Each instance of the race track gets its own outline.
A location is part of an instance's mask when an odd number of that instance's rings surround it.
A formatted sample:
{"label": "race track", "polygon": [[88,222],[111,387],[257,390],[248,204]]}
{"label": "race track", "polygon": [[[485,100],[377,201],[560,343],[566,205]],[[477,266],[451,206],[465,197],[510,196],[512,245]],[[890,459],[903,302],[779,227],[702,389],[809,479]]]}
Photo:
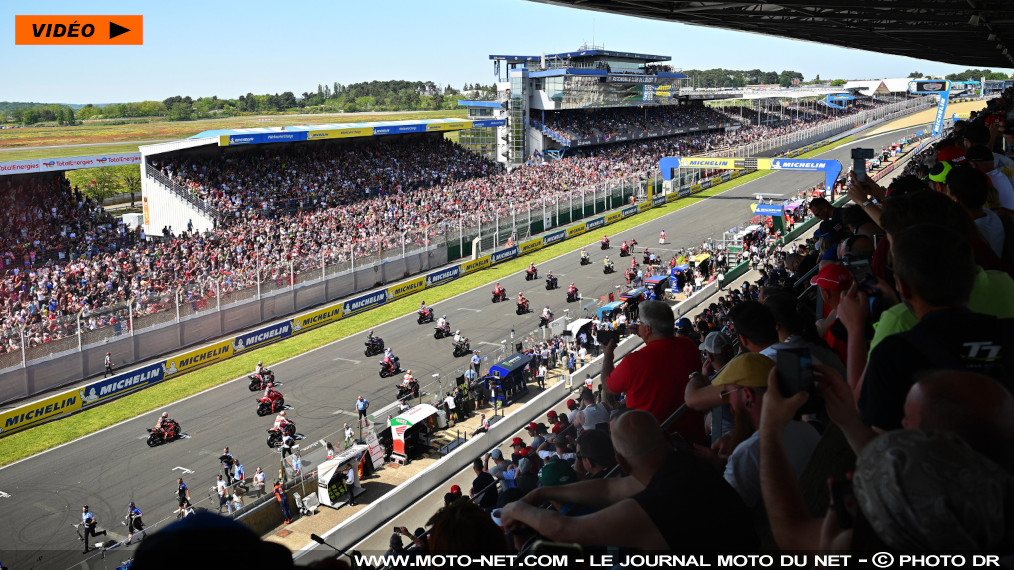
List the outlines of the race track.
{"label": "race track", "polygon": [[[168,410],[190,437],[153,449],[145,445],[146,428],[153,424],[156,413],[122,423],[57,449],[0,469],[0,537],[0,561],[12,568],[68,568],[85,558],[72,526],[80,521],[80,506],[88,504],[111,535],[123,536],[120,520],[132,499],[145,513],[145,522],[150,525],[174,511],[175,478],[186,470],[194,472],[184,475],[196,499],[204,497],[219,471],[218,457],[225,445],[245,464],[249,477],[257,466],[265,467],[271,481],[279,455],[264,444],[272,418],[255,415],[255,397],[242,378],[189,398]],[[447,314],[453,330],[459,328],[483,354],[500,346],[514,328],[519,338],[537,328],[541,307],[548,304],[559,318],[568,307],[572,317],[580,313],[579,303],[564,303],[566,285],[575,280],[587,303],[624,283],[622,270],[630,258],[619,258],[618,243],[632,237],[657,252],[659,230],[666,229],[669,249],[696,245],[748,220],[754,193],[790,194],[821,181],[823,174],[780,172],[761,178],[611,237],[614,247],[609,252],[619,271],[606,277],[601,270],[602,253],[597,245],[587,248],[594,263],[582,268],[577,261],[579,248],[539,266],[540,275],[551,269],[560,279],[561,290],[545,291],[543,280],[525,282],[523,272],[499,279],[508,291],[508,303],[490,303],[490,284],[435,305],[436,315]],[[340,430],[344,422],[355,420],[354,401],[359,394],[372,401],[374,411],[395,400],[394,379],[380,379],[376,357],[363,356],[364,334],[343,339],[282,363],[266,363],[274,370],[299,431],[308,443]],[[434,340],[432,325],[417,325],[414,314],[375,326],[375,331],[401,358],[403,368],[411,368],[424,386],[433,380],[431,375],[457,376],[469,359],[451,357],[451,339]],[[849,149],[856,146],[878,149],[920,129],[914,128],[871,138],[821,155],[849,165]],[[532,314],[516,316],[513,299],[521,289],[532,302]],[[121,550],[112,555],[114,560],[125,560],[130,554]],[[496,268],[486,271],[492,281],[498,276]],[[586,236],[587,240],[602,238],[600,233]],[[659,251],[666,260],[672,252]],[[424,300],[425,292],[413,298]]]}

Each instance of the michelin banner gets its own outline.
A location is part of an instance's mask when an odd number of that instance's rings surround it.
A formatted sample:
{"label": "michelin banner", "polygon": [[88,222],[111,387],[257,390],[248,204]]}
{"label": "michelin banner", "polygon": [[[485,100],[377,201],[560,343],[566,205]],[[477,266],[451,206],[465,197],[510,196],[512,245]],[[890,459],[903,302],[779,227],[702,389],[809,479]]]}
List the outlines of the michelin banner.
{"label": "michelin banner", "polygon": [[491,258],[487,255],[477,259],[462,263],[459,266],[460,275],[466,275],[473,272],[489,267]]}
{"label": "michelin banner", "polygon": [[543,247],[545,247],[560,241],[562,241],[567,238],[567,233],[564,229],[547,235],[543,237]]}
{"label": "michelin banner", "polygon": [[[246,334],[235,337],[233,343],[233,355],[238,354],[243,351],[261,347],[268,344],[291,336],[293,328],[293,322],[289,321],[262,328]],[[297,317],[294,321],[302,320],[305,317]]]}
{"label": "michelin banner", "polygon": [[653,198],[652,199],[652,203],[651,201],[652,206],[658,206],[663,204],[666,203],[666,196],[657,196]]}
{"label": "michelin banner", "polygon": [[522,255],[536,251],[543,247],[543,238],[539,238],[537,239],[531,240],[521,243],[519,252],[521,256]]}
{"label": "michelin banner", "polygon": [[210,345],[167,359],[164,365],[164,377],[168,377],[195,369],[201,366],[222,360],[232,355],[232,340],[229,339]]}
{"label": "michelin banner", "polygon": [[605,225],[605,221],[604,217],[600,217],[587,221],[585,225],[586,231],[590,231],[597,228],[601,227]]}
{"label": "michelin banner", "polygon": [[347,317],[386,303],[387,299],[387,290],[381,290],[357,297],[343,303],[341,307],[341,317],[337,318]]}
{"label": "michelin banner", "polygon": [[78,390],[82,408],[116,397],[126,394],[132,391],[147,387],[158,382],[163,379],[163,362],[159,362],[92,383]]}
{"label": "michelin banner", "polygon": [[621,212],[624,218],[635,214],[639,211],[638,210],[637,206],[631,206],[624,208]]}
{"label": "michelin banner", "polygon": [[455,266],[431,273],[425,276],[426,286],[429,287],[455,279],[459,276],[459,266],[455,265]]}
{"label": "michelin banner", "polygon": [[291,321],[291,325],[292,329],[290,334],[297,334],[311,328],[315,328],[322,325],[339,320],[347,314],[341,305],[333,305],[308,313],[298,316]]}
{"label": "michelin banner", "polygon": [[0,413],[0,434],[4,435],[39,424],[47,420],[79,410],[81,406],[81,400],[77,391],[68,391],[33,403],[27,404],[6,412]]}
{"label": "michelin banner", "polygon": [[419,277],[388,288],[387,293],[388,300],[393,300],[423,290],[427,285],[426,277]]}
{"label": "michelin banner", "polygon": [[510,259],[517,257],[518,251],[517,247],[513,246],[502,250],[493,252],[490,257],[490,264],[497,264]]}

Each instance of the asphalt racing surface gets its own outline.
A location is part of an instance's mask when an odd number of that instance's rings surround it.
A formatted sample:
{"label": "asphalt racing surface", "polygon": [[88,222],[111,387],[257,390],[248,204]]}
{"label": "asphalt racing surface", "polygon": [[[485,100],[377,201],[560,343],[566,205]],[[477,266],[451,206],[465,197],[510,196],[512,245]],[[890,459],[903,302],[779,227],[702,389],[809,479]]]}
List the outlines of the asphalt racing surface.
{"label": "asphalt racing surface", "polygon": [[[157,412],[130,420],[64,446],[0,469],[0,561],[10,568],[69,568],[86,558],[73,526],[80,522],[81,505],[88,504],[111,539],[125,539],[125,528],[120,524],[130,500],[137,503],[148,526],[174,513],[176,478],[182,476],[190,488],[195,502],[207,495],[221,469],[217,459],[225,446],[245,465],[248,478],[260,465],[272,480],[277,472],[279,453],[266,446],[266,432],[274,416],[258,417],[255,412],[256,393],[248,391],[245,376],[185,400],[167,409],[189,437],[154,448],[146,447],[146,428],[153,426]],[[525,281],[523,272],[500,278],[509,295],[506,303],[491,304],[492,283],[434,305],[436,317],[446,314],[453,330],[459,328],[482,357],[499,349],[513,327],[519,340],[537,328],[542,307],[548,304],[558,318],[569,308],[571,317],[580,317],[581,307],[624,284],[623,271],[631,259],[619,257],[618,244],[633,237],[639,242],[637,260],[646,246],[667,260],[675,249],[695,246],[749,220],[756,192],[790,195],[822,181],[822,172],[780,172],[769,175],[618,234],[609,234],[613,247],[608,253],[618,269],[613,275],[602,274],[603,253],[597,244],[587,247],[592,265],[579,266],[579,248],[539,265],[540,280]],[[334,442],[344,423],[356,420],[354,401],[361,394],[372,402],[371,412],[395,401],[397,378],[379,378],[378,356],[364,357],[362,333],[280,363],[265,362],[274,372],[305,445],[327,436]],[[374,330],[431,393],[434,373],[443,376],[445,386],[468,365],[468,357],[453,358],[451,339],[434,340],[432,324],[418,325],[415,313],[376,326]],[[850,148],[860,146],[877,150],[920,129],[916,127],[859,141],[820,155],[823,159],[837,159],[848,169]],[[516,316],[514,300],[519,289],[531,300],[532,313]],[[585,298],[581,303],[565,303],[566,286],[574,281]],[[560,290],[546,291],[543,276],[549,270],[559,277]],[[126,560],[130,552],[120,549],[110,553],[110,560]],[[661,229],[667,230],[667,245],[657,245]],[[495,268],[486,272],[494,282],[498,274]],[[583,240],[601,239],[601,234],[589,234]],[[419,301],[426,299],[426,291],[413,297]],[[484,360],[483,369],[495,362]],[[316,468],[304,463],[304,471]]]}

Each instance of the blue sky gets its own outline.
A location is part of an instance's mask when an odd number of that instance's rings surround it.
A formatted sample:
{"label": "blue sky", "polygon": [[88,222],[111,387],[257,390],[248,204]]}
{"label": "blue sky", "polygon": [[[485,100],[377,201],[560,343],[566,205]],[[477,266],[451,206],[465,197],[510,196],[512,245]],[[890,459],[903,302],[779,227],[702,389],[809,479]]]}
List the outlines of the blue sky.
{"label": "blue sky", "polygon": [[[89,2],[7,0],[2,9],[8,12],[0,29],[0,100],[79,103],[161,100],[173,95],[236,97],[241,94],[315,91],[317,85],[391,79],[428,80],[461,88],[464,83],[491,83],[494,78],[488,54],[541,54],[575,50],[586,42],[610,49],[672,56],[674,67],[685,69],[726,69],[797,70],[807,77],[858,79],[907,76],[912,70],[934,75],[962,71],[964,67],[757,35],[561,8],[523,0],[388,0],[384,2],[347,0],[260,1],[235,2],[179,0],[160,2],[93,0]],[[144,46],[96,46],[90,47],[14,46],[13,25],[15,14],[140,14],[144,15]]]}

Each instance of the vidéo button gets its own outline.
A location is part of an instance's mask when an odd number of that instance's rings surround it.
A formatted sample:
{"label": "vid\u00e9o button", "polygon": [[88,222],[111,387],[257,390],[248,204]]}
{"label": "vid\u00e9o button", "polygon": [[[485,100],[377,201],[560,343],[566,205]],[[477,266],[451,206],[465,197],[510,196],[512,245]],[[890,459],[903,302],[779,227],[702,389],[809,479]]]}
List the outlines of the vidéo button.
{"label": "vid\u00e9o button", "polygon": [[143,45],[143,15],[15,15],[15,45]]}

